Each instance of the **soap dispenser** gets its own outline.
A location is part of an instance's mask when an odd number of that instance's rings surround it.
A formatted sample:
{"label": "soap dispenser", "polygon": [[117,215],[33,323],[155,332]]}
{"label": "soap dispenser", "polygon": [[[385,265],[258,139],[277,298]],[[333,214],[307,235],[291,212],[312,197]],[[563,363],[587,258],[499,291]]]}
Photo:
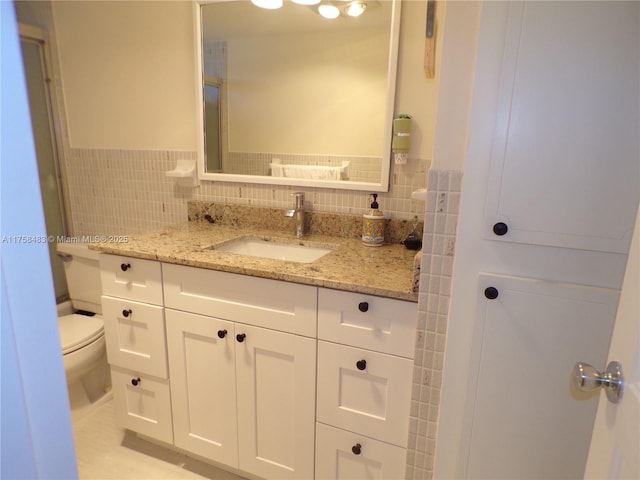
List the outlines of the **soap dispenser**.
{"label": "soap dispenser", "polygon": [[401,242],[407,249],[412,250],[420,250],[422,247],[422,241],[418,232],[418,217],[414,215],[414,220],[413,225],[411,231]]}
{"label": "soap dispenser", "polygon": [[385,222],[384,214],[379,210],[379,206],[377,200],[377,194],[371,194],[372,200],[369,210],[363,216],[363,226],[362,241],[365,246],[381,246],[384,244]]}

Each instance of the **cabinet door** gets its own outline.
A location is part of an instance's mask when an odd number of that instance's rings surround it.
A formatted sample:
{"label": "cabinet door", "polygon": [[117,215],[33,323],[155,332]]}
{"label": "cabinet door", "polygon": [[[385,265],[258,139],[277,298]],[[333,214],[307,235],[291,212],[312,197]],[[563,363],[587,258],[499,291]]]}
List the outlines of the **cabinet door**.
{"label": "cabinet door", "polygon": [[166,309],[167,346],[169,363],[175,445],[188,451],[230,466],[237,467],[236,388],[235,381],[234,324],[214,318]]}
{"label": "cabinet door", "polygon": [[405,478],[406,449],[382,442],[357,434],[318,423],[317,427],[316,458],[316,480],[397,480]]}
{"label": "cabinet door", "polygon": [[164,307],[104,296],[102,300],[106,345],[109,364],[124,368],[137,370],[143,373],[167,379],[167,367],[165,343]]}
{"label": "cabinet door", "polygon": [[473,367],[469,388],[475,398],[470,397],[464,423],[469,432],[469,454],[467,478],[517,479],[525,478],[582,478],[599,397],[577,391],[571,384],[571,371],[577,360],[603,367],[605,363],[616,310],[617,292],[605,289],[522,278],[483,274],[479,279],[480,287],[472,361]]}
{"label": "cabinet door", "polygon": [[243,342],[236,341],[236,358],[238,413],[239,469],[264,478],[295,479],[311,479],[314,475],[314,457],[316,340],[236,323],[236,336]]}
{"label": "cabinet door", "polygon": [[[627,253],[638,203],[639,182],[638,177],[638,51],[636,2],[510,2],[509,19],[503,63],[500,93],[488,189],[485,235],[495,240],[622,253]],[[509,231],[494,236],[492,229],[497,222],[506,224]],[[603,30],[602,25],[617,25]]]}
{"label": "cabinet door", "polygon": [[326,342],[318,341],[318,398],[317,413],[318,421],[364,434],[368,436],[400,446],[406,447],[408,438],[409,417],[413,364],[411,360],[403,358]]}
{"label": "cabinet door", "polygon": [[171,416],[171,401],[168,380],[147,376],[139,372],[112,367],[111,371],[112,385],[117,422],[120,426],[167,443],[172,443],[173,439]]}

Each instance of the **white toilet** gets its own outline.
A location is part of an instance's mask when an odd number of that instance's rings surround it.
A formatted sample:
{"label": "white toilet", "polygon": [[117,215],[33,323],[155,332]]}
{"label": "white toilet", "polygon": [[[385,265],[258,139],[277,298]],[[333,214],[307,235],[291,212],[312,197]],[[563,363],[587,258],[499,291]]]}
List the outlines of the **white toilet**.
{"label": "white toilet", "polygon": [[58,316],[62,350],[71,407],[72,418],[76,419],[85,414],[91,409],[110,397],[110,375],[107,363],[101,303],[101,287],[98,252],[89,250],[87,244],[77,243],[59,243],[57,247],[58,255],[63,258],[66,278],[71,301],[58,305]]}

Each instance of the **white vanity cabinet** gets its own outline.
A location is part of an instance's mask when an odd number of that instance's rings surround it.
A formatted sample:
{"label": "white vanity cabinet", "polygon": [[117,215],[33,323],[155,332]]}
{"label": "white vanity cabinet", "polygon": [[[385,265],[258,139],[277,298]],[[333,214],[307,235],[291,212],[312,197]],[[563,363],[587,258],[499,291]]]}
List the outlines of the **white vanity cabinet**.
{"label": "white vanity cabinet", "polygon": [[367,479],[380,478],[395,479],[404,478],[409,416],[417,308],[415,303],[320,288],[318,310],[318,364],[316,478],[331,479]]}
{"label": "white vanity cabinet", "polygon": [[404,477],[417,309],[416,303],[186,266],[101,254],[103,305],[108,355],[111,364],[118,423],[125,428],[162,441],[239,473],[267,479],[399,479]]}
{"label": "white vanity cabinet", "polygon": [[117,422],[123,427],[168,443],[172,443],[171,401],[170,396],[167,365],[161,268],[158,262],[141,259],[100,254],[101,279],[103,292],[102,301],[107,355],[110,366]]}
{"label": "white vanity cabinet", "polygon": [[[265,478],[298,479],[314,477],[315,392],[316,380],[316,331],[317,288],[190,267],[163,264],[169,364],[173,405],[174,440],[176,446],[217,462]],[[297,332],[309,332],[309,337],[287,332],[289,328]]]}

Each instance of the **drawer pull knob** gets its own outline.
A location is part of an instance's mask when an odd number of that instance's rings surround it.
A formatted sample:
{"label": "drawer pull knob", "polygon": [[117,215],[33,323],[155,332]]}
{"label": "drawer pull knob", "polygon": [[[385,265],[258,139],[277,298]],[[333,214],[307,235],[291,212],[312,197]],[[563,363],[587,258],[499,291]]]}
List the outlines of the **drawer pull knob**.
{"label": "drawer pull knob", "polygon": [[122,312],[123,317],[127,318],[128,317],[132,314],[132,310],[130,309],[124,309]]}
{"label": "drawer pull knob", "polygon": [[131,384],[134,386],[138,386],[139,385],[141,381],[140,377],[136,378],[131,380]]}
{"label": "drawer pull knob", "polygon": [[351,450],[354,455],[360,455],[361,453],[361,444],[358,443],[354,445]]}
{"label": "drawer pull knob", "polygon": [[243,333],[241,334],[236,335],[236,340],[241,343],[245,340],[246,336],[247,335]]}
{"label": "drawer pull knob", "polygon": [[126,271],[131,268],[131,266],[128,262],[127,264],[123,263],[121,265],[121,269],[122,271]]}
{"label": "drawer pull knob", "polygon": [[493,229],[494,234],[498,236],[501,236],[505,235],[508,231],[508,225],[502,222],[497,222],[499,223],[494,224]]}
{"label": "drawer pull knob", "polygon": [[363,359],[358,361],[357,360],[356,365],[357,369],[362,371],[366,369],[367,364],[366,360]]}
{"label": "drawer pull knob", "polygon": [[227,330],[225,329],[221,330],[218,330],[217,334],[220,339],[224,339],[227,334]]}
{"label": "drawer pull knob", "polygon": [[369,308],[369,306],[368,302],[360,302],[358,306],[358,309],[362,312],[367,312]]}
{"label": "drawer pull knob", "polygon": [[486,298],[491,300],[496,299],[499,295],[499,291],[494,287],[489,287],[485,289],[484,293]]}

